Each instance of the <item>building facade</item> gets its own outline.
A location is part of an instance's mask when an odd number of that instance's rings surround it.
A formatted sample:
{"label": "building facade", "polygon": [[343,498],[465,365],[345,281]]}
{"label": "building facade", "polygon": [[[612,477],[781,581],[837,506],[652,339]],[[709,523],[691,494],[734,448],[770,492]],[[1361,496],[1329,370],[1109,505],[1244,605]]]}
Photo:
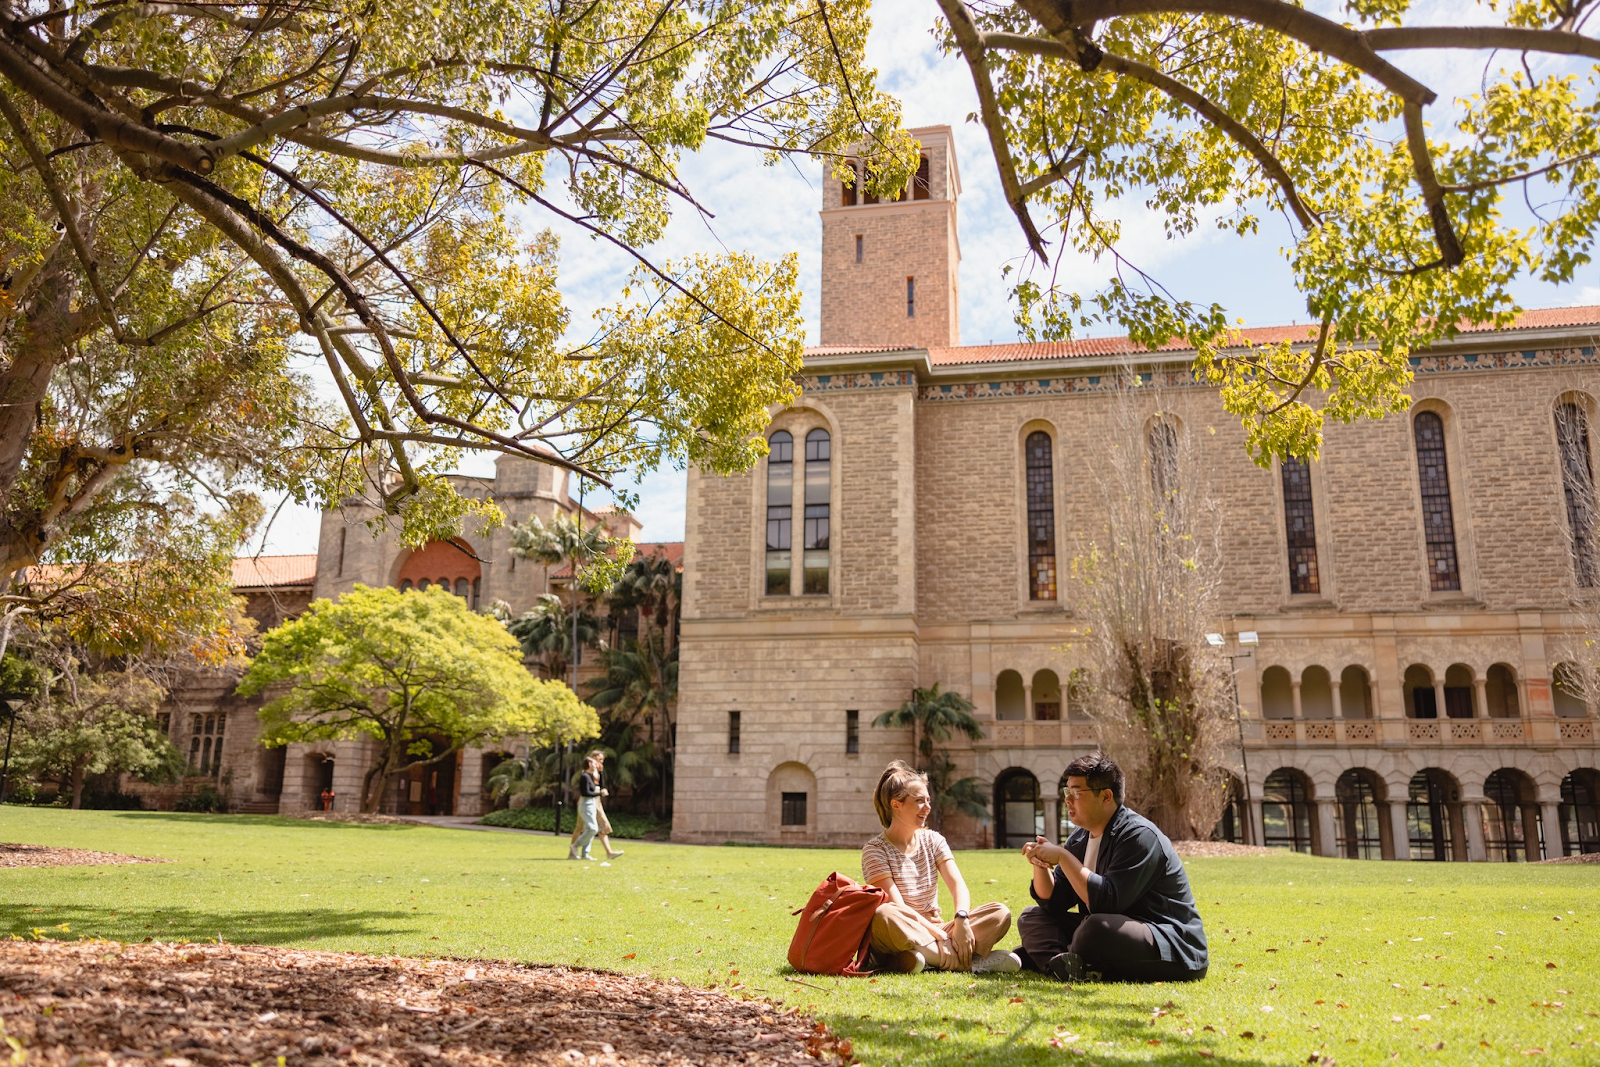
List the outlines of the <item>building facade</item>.
{"label": "building facade", "polygon": [[[500,457],[493,478],[454,477],[455,488],[469,498],[494,500],[506,514],[507,524],[491,532],[472,525],[450,542],[433,542],[413,551],[400,544],[393,528],[369,524],[378,514],[369,506],[352,502],[323,512],[316,554],[244,558],[234,561],[235,590],[261,633],[303,612],[315,598],[338,598],[358,584],[406,589],[442,584],[480,611],[501,600],[517,615],[531,609],[543,593],[563,591],[569,579],[561,569],[514,557],[509,528],[536,516],[545,523],[580,512],[566,471],[532,459]],[[324,793],[331,792],[332,811],[359,811],[362,780],[379,755],[377,742],[365,739],[288,745],[269,749],[261,745],[258,711],[264,699],[235,695],[240,669],[195,671],[175,685],[163,714],[170,738],[188,758],[190,774],[181,785],[156,787],[129,781],[123,788],[142,794],[152,806],[170,807],[208,785],[222,795],[230,810],[253,814],[321,809]],[[475,815],[487,810],[486,777],[519,743],[514,737],[490,746],[470,747],[435,765],[396,779],[380,807],[383,812],[416,815]],[[638,539],[641,526],[627,513],[581,508],[585,523],[600,522],[612,536]],[[640,544],[641,553],[662,553],[675,563],[682,559],[680,543]],[[598,670],[593,659],[580,663],[580,678],[586,680]]]}
{"label": "building facade", "polygon": [[[1512,330],[1469,330],[1414,357],[1410,412],[1328,429],[1317,461],[1256,467],[1214,390],[1190,378],[1190,351],[1137,352],[1115,337],[1061,344],[960,346],[956,314],[958,177],[948,128],[918,130],[925,157],[918,184],[900,202],[867,203],[824,175],[821,345],[808,351],[799,400],[771,416],[768,457],[745,476],[689,475],[673,839],[691,842],[749,841],[854,846],[878,830],[870,795],[886,761],[911,756],[908,733],[871,727],[874,718],[935,681],[972,699],[985,738],[955,750],[960,773],[976,775],[992,798],[991,821],[958,820],[946,830],[959,845],[1000,847],[1061,829],[1059,790],[1065,765],[1097,743],[1074,703],[1071,679],[1086,663],[1074,637],[1072,589],[1059,575],[1105,515],[1084,460],[1116,427],[1119,377],[1131,363],[1158,389],[1163,416],[1200,456],[1222,517],[1224,575],[1216,624],[1236,668],[1244,755],[1220,834],[1328,855],[1432,859],[1533,858],[1600,849],[1595,809],[1600,748],[1593,711],[1562,686],[1564,651],[1581,622],[1571,607],[1600,577],[1600,564],[1573,515],[1595,472],[1591,427],[1600,411],[1600,307],[1527,313]],[[1303,328],[1255,332],[1255,341],[1304,336]]]}

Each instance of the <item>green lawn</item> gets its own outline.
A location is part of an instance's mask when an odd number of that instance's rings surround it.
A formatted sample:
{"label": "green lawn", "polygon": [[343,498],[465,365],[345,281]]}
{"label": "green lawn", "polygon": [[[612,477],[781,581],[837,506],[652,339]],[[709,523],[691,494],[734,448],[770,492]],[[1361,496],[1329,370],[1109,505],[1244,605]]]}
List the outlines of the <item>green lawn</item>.
{"label": "green lawn", "polygon": [[[1570,1063],[1600,1063],[1600,867],[1400,864],[1284,857],[1192,861],[1189,866],[1212,942],[1212,976],[1196,985],[1064,987],[1035,976],[974,977],[951,974],[844,979],[792,975],[784,962],[794,909],[829,870],[858,871],[854,852],[692,847],[626,842],[627,854],[610,867],[565,861],[565,841],[537,835],[317,823],[252,817],[7,809],[0,810],[0,840],[125,852],[173,860],[156,866],[0,869],[0,925],[20,936],[206,939],[417,955],[474,956],[641,972],[800,1006],[851,1039],[864,1062],[1051,1064],[1304,1064],[1322,1055],[1340,1063],[1525,1063],[1525,1054]],[[1027,903],[1024,862],[1008,853],[968,852],[957,857],[978,901],[1000,898],[1018,910]]]}

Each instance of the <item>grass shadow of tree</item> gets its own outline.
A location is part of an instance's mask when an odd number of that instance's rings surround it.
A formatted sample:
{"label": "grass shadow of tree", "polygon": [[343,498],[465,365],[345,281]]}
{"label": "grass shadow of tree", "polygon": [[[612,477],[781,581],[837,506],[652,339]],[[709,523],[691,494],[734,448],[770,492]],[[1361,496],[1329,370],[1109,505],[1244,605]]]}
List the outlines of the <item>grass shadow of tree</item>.
{"label": "grass shadow of tree", "polygon": [[103,906],[14,903],[0,903],[0,936],[43,937],[58,941],[97,938],[127,942],[150,940],[212,940],[269,945],[303,944],[314,941],[417,933],[422,927],[417,915],[399,910],[356,911],[314,907],[293,910],[213,911],[181,906],[123,909],[110,902]]}

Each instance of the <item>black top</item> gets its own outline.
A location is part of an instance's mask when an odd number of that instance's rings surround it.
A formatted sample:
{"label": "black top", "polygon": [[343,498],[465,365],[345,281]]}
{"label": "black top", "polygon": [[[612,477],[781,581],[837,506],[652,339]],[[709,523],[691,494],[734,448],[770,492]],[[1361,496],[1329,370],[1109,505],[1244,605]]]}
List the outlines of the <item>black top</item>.
{"label": "black top", "polygon": [[[1074,906],[1081,906],[1084,913],[1111,913],[1125,915],[1150,927],[1162,960],[1177,962],[1193,971],[1208,967],[1207,940],[1184,869],[1170,841],[1152,822],[1124,806],[1118,806],[1101,837],[1094,871],[1088,873],[1088,901],[1086,907],[1058,866],[1053,871],[1054,886],[1051,898],[1041,899],[1029,883],[1034,898],[1054,919],[1063,920]],[[1081,827],[1066,839],[1065,849],[1081,861],[1085,856],[1090,833]]]}
{"label": "black top", "polygon": [[593,774],[586,770],[580,775],[579,786],[579,794],[583,797],[597,797],[602,793],[598,774]]}

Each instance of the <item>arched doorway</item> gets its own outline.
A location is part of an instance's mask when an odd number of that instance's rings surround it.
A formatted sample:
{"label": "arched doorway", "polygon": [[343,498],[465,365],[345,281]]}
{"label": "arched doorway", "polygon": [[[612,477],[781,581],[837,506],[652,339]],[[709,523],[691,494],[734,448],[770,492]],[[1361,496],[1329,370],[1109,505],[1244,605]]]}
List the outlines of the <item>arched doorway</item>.
{"label": "arched doorway", "polygon": [[1026,769],[1012,768],[1002,773],[996,780],[995,793],[996,830],[995,841],[997,848],[1017,849],[1044,833],[1044,811],[1038,779]]}
{"label": "arched doorway", "polygon": [[1263,789],[1262,808],[1264,843],[1267,847],[1282,847],[1305,853],[1312,853],[1311,804],[1309,785],[1303,772],[1289,768],[1280,768],[1268,776]]}
{"label": "arched doorway", "polygon": [[1218,821],[1211,834],[1211,840],[1242,844],[1247,844],[1247,815],[1242,784],[1236,776],[1227,773],[1226,780],[1227,796],[1224,807]]}
{"label": "arched doorway", "polygon": [[1288,671],[1280,666],[1271,666],[1263,672],[1260,689],[1263,714],[1266,719],[1292,719],[1294,715],[1291,677]]}
{"label": "arched doorway", "polygon": [[1008,669],[999,674],[996,681],[996,720],[1013,721],[1022,720],[1027,718],[1026,697],[1021,676],[1017,671]]}
{"label": "arched doorway", "polygon": [[1493,861],[1516,862],[1542,858],[1542,829],[1532,781],[1522,771],[1502,767],[1490,775],[1484,783],[1484,840],[1486,859]]}
{"label": "arched doorway", "polygon": [[1579,770],[1566,775],[1561,784],[1559,813],[1562,830],[1564,855],[1572,855],[1600,853],[1600,772],[1593,770]]}
{"label": "arched doorway", "polygon": [[1408,717],[1415,719],[1437,719],[1439,715],[1437,696],[1432,672],[1424,665],[1414,664],[1406,668],[1403,677],[1403,693],[1404,705]]}
{"label": "arched doorway", "polygon": [[1431,768],[1416,772],[1408,784],[1407,817],[1410,856],[1412,860],[1447,861],[1455,858],[1456,844],[1459,840],[1459,790],[1455,780],[1442,770]]}
{"label": "arched doorway", "polygon": [[1032,683],[1033,719],[1044,721],[1060,720],[1062,716],[1062,697],[1059,679],[1054,670],[1044,669],[1035,673]]}
{"label": "arched doorway", "polygon": [[1350,769],[1341,774],[1335,785],[1336,821],[1339,855],[1351,859],[1382,859],[1384,854],[1382,822],[1379,797],[1380,787],[1376,775],[1366,769]]}
{"label": "arched doorway", "polygon": [[309,786],[306,793],[306,809],[314,811],[324,809],[323,795],[331,795],[334,790],[335,760],[333,756],[320,752],[314,752],[306,755],[306,772],[303,779]]}

